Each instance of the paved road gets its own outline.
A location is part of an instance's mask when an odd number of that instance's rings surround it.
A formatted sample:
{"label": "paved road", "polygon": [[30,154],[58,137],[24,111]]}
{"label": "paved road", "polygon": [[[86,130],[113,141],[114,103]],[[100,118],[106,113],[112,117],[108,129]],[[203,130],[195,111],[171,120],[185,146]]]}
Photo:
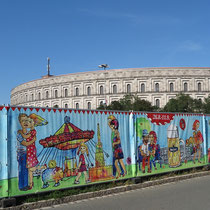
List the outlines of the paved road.
{"label": "paved road", "polygon": [[167,184],[135,190],[107,196],[95,198],[64,204],[57,206],[47,207],[41,209],[64,210],[115,210],[210,210],[210,176],[204,176],[206,177],[195,178],[188,180],[181,181],[174,183]]}

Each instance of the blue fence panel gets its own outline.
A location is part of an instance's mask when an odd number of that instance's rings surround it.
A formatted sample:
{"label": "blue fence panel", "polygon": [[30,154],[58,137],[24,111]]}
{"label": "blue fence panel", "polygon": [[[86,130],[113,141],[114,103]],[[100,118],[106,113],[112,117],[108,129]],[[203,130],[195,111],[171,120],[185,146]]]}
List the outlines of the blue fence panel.
{"label": "blue fence panel", "polygon": [[207,157],[206,150],[205,120],[203,115],[184,114],[162,113],[139,113],[136,117],[137,146],[137,155],[138,171],[137,175],[140,176],[146,175],[187,168],[204,165],[207,164],[206,157]]}
{"label": "blue fence panel", "polygon": [[7,136],[7,109],[4,107],[0,107],[0,197],[8,197],[8,155],[10,155],[6,152],[8,152],[7,146],[8,141]]}
{"label": "blue fence panel", "polygon": [[51,191],[87,184],[148,175],[206,165],[210,159],[210,151],[209,147],[210,143],[209,129],[210,123],[210,116],[199,114],[157,113],[131,112],[102,111],[90,110],[74,110],[16,107],[0,107],[0,134],[1,140],[0,145],[0,197],[23,195],[40,192]]}
{"label": "blue fence panel", "polygon": [[51,109],[29,108],[10,108],[8,112],[8,121],[9,123],[8,130],[10,142],[8,147],[10,161],[9,174],[9,195],[13,196],[58,189],[98,182],[127,178],[135,176],[135,158],[134,154],[135,148],[135,141],[133,131],[133,118],[129,113],[123,112],[116,112],[77,110],[65,110]]}

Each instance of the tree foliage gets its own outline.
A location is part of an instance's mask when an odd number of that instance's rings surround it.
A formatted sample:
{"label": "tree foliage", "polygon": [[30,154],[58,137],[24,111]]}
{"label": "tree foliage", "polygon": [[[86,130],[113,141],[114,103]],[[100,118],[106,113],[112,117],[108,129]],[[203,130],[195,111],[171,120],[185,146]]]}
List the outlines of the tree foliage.
{"label": "tree foliage", "polygon": [[202,107],[202,112],[208,114],[210,114],[210,95],[208,98],[204,98],[204,101]]}
{"label": "tree foliage", "polygon": [[180,112],[197,113],[202,113],[203,111],[203,104],[201,100],[195,99],[194,99],[188,95],[182,94],[180,94],[176,96],[177,97],[169,100],[169,101],[162,110],[162,111],[167,112]]}
{"label": "tree foliage", "polygon": [[121,99],[118,101],[112,101],[110,105],[106,106],[107,105],[101,105],[97,108],[104,111],[104,109],[111,110],[118,110],[127,111],[131,110],[136,111],[146,111],[153,112],[151,111],[172,112],[178,112],[197,113],[201,113],[210,114],[210,95],[208,98],[204,98],[204,100],[194,99],[188,95],[183,94],[179,94],[174,98],[169,100],[169,101],[165,106],[165,107],[161,109],[155,106],[152,106],[150,102],[145,100],[140,99],[138,96],[132,95],[126,95]]}
{"label": "tree foliage", "polygon": [[105,109],[110,110],[122,110],[127,111],[131,110],[136,111],[156,111],[157,109],[157,107],[150,105],[152,104],[148,101],[140,99],[138,96],[130,95],[126,95],[118,101],[112,101],[110,105],[106,106],[107,105],[101,105],[97,108],[103,110]]}

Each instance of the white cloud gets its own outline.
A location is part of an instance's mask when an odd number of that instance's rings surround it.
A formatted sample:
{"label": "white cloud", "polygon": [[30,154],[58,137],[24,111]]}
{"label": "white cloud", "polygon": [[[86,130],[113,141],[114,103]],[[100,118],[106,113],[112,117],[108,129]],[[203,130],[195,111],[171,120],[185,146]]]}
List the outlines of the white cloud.
{"label": "white cloud", "polygon": [[202,50],[202,45],[199,43],[194,42],[190,40],[187,40],[185,41],[179,45],[178,50],[181,51],[198,51]]}
{"label": "white cloud", "polygon": [[135,24],[151,24],[155,25],[174,24],[179,24],[184,22],[180,19],[176,17],[164,16],[145,15],[143,15],[119,12],[109,11],[101,9],[102,10],[93,10],[95,11],[88,9],[80,9],[78,10],[84,14],[93,16],[109,18],[118,19],[126,19],[131,22]]}

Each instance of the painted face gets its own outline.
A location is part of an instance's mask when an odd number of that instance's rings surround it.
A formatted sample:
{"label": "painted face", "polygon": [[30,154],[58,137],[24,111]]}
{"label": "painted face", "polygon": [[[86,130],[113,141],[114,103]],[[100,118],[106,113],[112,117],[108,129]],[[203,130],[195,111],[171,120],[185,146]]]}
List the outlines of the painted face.
{"label": "painted face", "polygon": [[110,125],[111,130],[115,130],[113,123],[112,125]]}
{"label": "painted face", "polygon": [[143,137],[143,143],[146,145],[148,143],[149,137],[148,135],[147,135]]}
{"label": "painted face", "polygon": [[86,151],[86,147],[83,146],[82,145],[80,150],[83,155]]}
{"label": "painted face", "polygon": [[29,125],[29,127],[32,128],[34,127],[34,121],[30,118],[28,119]]}
{"label": "painted face", "polygon": [[29,121],[27,116],[22,116],[20,119],[20,124],[22,128],[28,128],[29,126]]}
{"label": "painted face", "polygon": [[200,129],[199,128],[200,123],[198,121],[196,124],[196,130]]}
{"label": "painted face", "polygon": [[149,139],[151,144],[154,144],[154,136],[153,135],[149,135]]}

